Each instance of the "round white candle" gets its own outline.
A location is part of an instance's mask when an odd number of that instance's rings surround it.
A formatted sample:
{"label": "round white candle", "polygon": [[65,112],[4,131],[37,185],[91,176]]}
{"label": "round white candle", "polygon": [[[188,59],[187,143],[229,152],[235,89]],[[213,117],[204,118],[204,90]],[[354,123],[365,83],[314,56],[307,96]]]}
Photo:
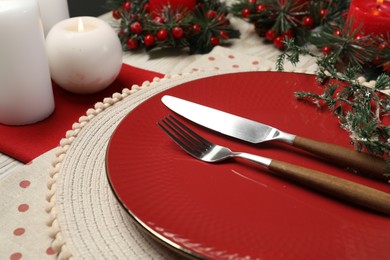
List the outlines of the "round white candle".
{"label": "round white candle", "polygon": [[69,11],[68,4],[67,0],[38,0],[42,22],[44,30],[45,36],[53,26],[60,21],[64,20],[69,18]]}
{"label": "round white candle", "polygon": [[45,48],[44,36],[39,14],[39,8],[36,0],[0,0],[0,30],[1,34],[0,47],[0,123],[11,125],[23,125],[37,122],[49,116],[54,111],[54,101],[49,70],[48,60]]}
{"label": "round white candle", "polygon": [[114,30],[106,23],[98,18],[90,17],[75,17],[57,23],[49,32],[46,38],[46,43],[52,79],[60,86],[68,91],[80,94],[88,94],[97,92],[109,86],[115,79],[119,73],[122,63],[122,49],[120,41]]}

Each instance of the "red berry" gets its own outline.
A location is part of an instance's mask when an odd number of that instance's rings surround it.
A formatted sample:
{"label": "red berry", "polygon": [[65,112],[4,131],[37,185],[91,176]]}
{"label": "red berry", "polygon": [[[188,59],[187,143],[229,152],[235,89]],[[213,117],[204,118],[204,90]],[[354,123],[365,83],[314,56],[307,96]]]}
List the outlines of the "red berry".
{"label": "red berry", "polygon": [[266,5],[262,4],[260,4],[256,6],[256,12],[260,13],[261,12],[265,11],[267,9]]}
{"label": "red berry", "polygon": [[386,64],[383,66],[383,70],[387,72],[390,72],[390,64]]}
{"label": "red berry", "polygon": [[221,22],[221,25],[226,26],[230,24],[229,18],[228,20],[225,15],[219,15],[217,18],[218,21]]}
{"label": "red berry", "polygon": [[213,35],[210,39],[211,46],[212,45],[214,46],[219,45],[220,41],[218,37],[214,36]]}
{"label": "red berry", "polygon": [[211,19],[215,18],[216,14],[216,11],[212,10],[208,10],[206,13],[206,17],[210,19]]}
{"label": "red berry", "polygon": [[192,27],[194,33],[198,33],[201,29],[200,25],[198,24],[194,24]]}
{"label": "red berry", "polygon": [[388,42],[381,42],[378,47],[379,50],[383,50],[389,47],[390,47],[390,43]]}
{"label": "red berry", "polygon": [[247,17],[251,14],[251,10],[247,8],[243,10],[242,11],[241,13],[242,17],[246,18]]}
{"label": "red berry", "polygon": [[169,33],[168,30],[164,29],[160,29],[157,33],[157,39],[161,41],[165,40],[167,38]]}
{"label": "red berry", "polygon": [[334,36],[341,36],[342,33],[341,30],[335,30],[333,33]]}
{"label": "red berry", "polygon": [[126,45],[128,49],[134,49],[138,47],[138,40],[134,38],[129,38],[128,40],[127,38]]}
{"label": "red berry", "polygon": [[143,6],[143,10],[147,12],[150,12],[150,7],[149,3],[145,3]]}
{"label": "red berry", "polygon": [[356,34],[358,35],[355,35],[354,39],[357,40],[361,40],[364,36],[360,34]]}
{"label": "red berry", "polygon": [[278,48],[279,49],[283,48],[284,44],[283,42],[284,38],[283,36],[277,36],[273,41],[274,46]]}
{"label": "red berry", "polygon": [[159,24],[164,23],[164,19],[162,17],[158,16],[156,16],[153,20],[157,23],[161,23]]}
{"label": "red berry", "polygon": [[273,41],[275,39],[276,35],[275,31],[271,29],[272,30],[268,30],[265,35],[265,38],[269,41]]}
{"label": "red berry", "polygon": [[229,37],[229,33],[226,31],[221,31],[220,30],[219,35],[222,39],[228,39]]}
{"label": "red berry", "polygon": [[123,36],[125,35],[125,31],[126,30],[122,29],[118,32],[118,36],[122,37]]}
{"label": "red berry", "polygon": [[124,2],[122,5],[122,9],[127,12],[129,12],[131,8],[132,4],[131,2]]}
{"label": "red berry", "polygon": [[130,29],[132,33],[136,34],[140,34],[141,33],[143,29],[141,24],[140,23],[136,21],[137,22],[133,22],[130,26]]}
{"label": "red berry", "polygon": [[390,42],[381,42],[378,46],[379,53],[380,52],[384,51],[388,48],[390,48]]}
{"label": "red berry", "polygon": [[257,0],[249,0],[248,2],[251,4],[255,4]]}
{"label": "red berry", "polygon": [[226,18],[226,16],[224,15],[219,15],[217,18],[218,21],[224,21]]}
{"label": "red berry", "polygon": [[177,39],[181,39],[183,36],[184,32],[182,28],[182,27],[177,26],[177,27],[172,28],[171,32],[172,32],[173,37]]}
{"label": "red berry", "polygon": [[113,18],[117,19],[117,20],[121,18],[121,14],[119,10],[114,10],[112,13]]}
{"label": "red berry", "polygon": [[325,17],[328,13],[329,12],[328,9],[321,9],[320,12],[320,16],[321,18]]}
{"label": "red berry", "polygon": [[148,46],[152,46],[154,44],[155,40],[155,39],[154,35],[150,34],[147,34],[143,39],[145,45]]}
{"label": "red berry", "polygon": [[292,28],[291,28],[287,30],[283,33],[283,37],[284,36],[289,39],[293,38],[294,36],[294,32]]}
{"label": "red berry", "polygon": [[325,55],[329,54],[332,50],[332,47],[330,46],[326,46],[322,47],[322,53]]}
{"label": "red berry", "polygon": [[314,18],[310,16],[305,16],[303,19],[303,25],[308,28],[312,28],[314,24]]}

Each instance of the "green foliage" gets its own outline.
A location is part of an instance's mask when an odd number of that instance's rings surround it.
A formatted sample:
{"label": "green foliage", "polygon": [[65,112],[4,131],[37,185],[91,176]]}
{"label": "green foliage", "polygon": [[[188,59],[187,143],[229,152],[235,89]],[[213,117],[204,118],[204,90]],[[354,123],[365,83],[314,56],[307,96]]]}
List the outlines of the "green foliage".
{"label": "green foliage", "polygon": [[362,66],[349,66],[341,72],[337,69],[335,57],[329,57],[320,55],[316,55],[310,52],[305,47],[295,46],[292,41],[286,44],[290,47],[279,57],[278,61],[279,69],[283,69],[284,60],[288,60],[294,64],[298,62],[301,54],[310,55],[317,57],[317,63],[318,67],[317,76],[318,81],[323,84],[324,88],[323,93],[313,93],[302,91],[294,93],[297,99],[308,101],[321,109],[325,108],[333,112],[338,118],[341,128],[348,132],[352,142],[355,146],[357,150],[367,152],[377,156],[389,158],[390,154],[390,97],[381,91],[390,91],[390,75],[385,72],[381,74],[377,77],[375,82],[368,82],[361,76],[363,71]]}
{"label": "green foliage", "polygon": [[[199,1],[191,11],[180,7],[176,9],[165,6],[159,11],[149,9],[149,1],[108,0],[107,4],[119,18],[120,22],[118,35],[126,52],[143,48],[148,51],[155,49],[176,48],[188,48],[190,54],[201,53],[208,53],[217,45],[223,45],[233,38],[239,38],[240,33],[230,25],[227,8],[224,4],[217,0]],[[142,32],[136,32],[132,31],[130,25],[138,21],[142,28]],[[179,27],[183,32],[182,36],[174,35],[173,30]],[[162,30],[166,30],[167,36],[158,38],[158,33]],[[131,3],[131,8],[127,9],[123,7],[125,3]],[[153,40],[148,42],[144,37],[150,36]],[[129,45],[129,40],[133,43]]]}
{"label": "green foliage", "polygon": [[[232,14],[250,23],[254,24],[257,34],[261,37],[265,37],[266,41],[274,44],[277,48],[290,50],[296,46],[305,46],[309,45],[314,46],[319,50],[333,59],[328,61],[334,66],[346,66],[371,67],[372,70],[390,70],[390,34],[378,36],[364,32],[361,27],[354,28],[351,26],[354,18],[352,17],[346,22],[347,14],[351,0],[313,0],[307,1],[285,0],[239,0],[232,5],[230,10]],[[292,63],[296,63],[297,57],[290,56],[295,54],[299,51],[297,50],[291,54],[284,54]],[[282,66],[282,59],[279,59],[277,66],[279,70]],[[285,44],[280,44],[282,38]],[[305,51],[302,48],[300,52]]]}

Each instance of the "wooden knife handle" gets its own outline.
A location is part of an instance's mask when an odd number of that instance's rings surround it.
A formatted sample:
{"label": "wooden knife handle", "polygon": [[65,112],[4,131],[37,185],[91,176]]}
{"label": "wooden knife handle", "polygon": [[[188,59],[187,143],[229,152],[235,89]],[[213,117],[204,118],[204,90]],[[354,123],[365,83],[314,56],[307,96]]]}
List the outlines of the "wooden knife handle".
{"label": "wooden knife handle", "polygon": [[272,161],[268,168],[273,171],[277,175],[283,177],[335,197],[385,214],[390,216],[390,194],[353,182],[331,175],[325,173],[280,161],[276,160],[272,160]]}
{"label": "wooden knife handle", "polygon": [[293,146],[310,152],[321,156],[338,164],[343,166],[347,166],[358,171],[363,174],[368,174],[375,178],[383,180],[390,181],[390,177],[385,175],[385,173],[389,173],[389,166],[385,161],[385,160],[375,156],[363,152],[359,152],[355,150],[345,148],[341,146],[314,140],[298,136],[297,135],[293,143]]}

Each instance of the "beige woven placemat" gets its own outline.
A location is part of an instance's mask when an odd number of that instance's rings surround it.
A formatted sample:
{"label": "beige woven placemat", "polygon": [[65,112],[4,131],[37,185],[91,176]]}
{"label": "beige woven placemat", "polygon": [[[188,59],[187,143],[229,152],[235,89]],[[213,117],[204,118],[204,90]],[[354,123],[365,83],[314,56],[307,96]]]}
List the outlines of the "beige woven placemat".
{"label": "beige woven placemat", "polygon": [[47,198],[49,205],[48,210],[50,217],[51,235],[53,239],[52,249],[59,251],[59,259],[79,258],[96,259],[176,259],[177,255],[163,247],[141,231],[119,204],[110,189],[105,170],[105,157],[107,145],[113,132],[122,119],[135,107],[153,95],[182,83],[192,80],[213,75],[227,73],[227,71],[203,71],[166,77],[162,79],[156,79],[151,83],[146,81],[141,87],[133,86],[131,90],[126,89],[121,93],[117,93],[101,102],[96,104],[94,109],[89,109],[86,115],[80,118],[79,122],[74,124],[72,130],[67,132],[66,137],[62,141],[50,172],[50,179],[48,184],[49,192]]}

